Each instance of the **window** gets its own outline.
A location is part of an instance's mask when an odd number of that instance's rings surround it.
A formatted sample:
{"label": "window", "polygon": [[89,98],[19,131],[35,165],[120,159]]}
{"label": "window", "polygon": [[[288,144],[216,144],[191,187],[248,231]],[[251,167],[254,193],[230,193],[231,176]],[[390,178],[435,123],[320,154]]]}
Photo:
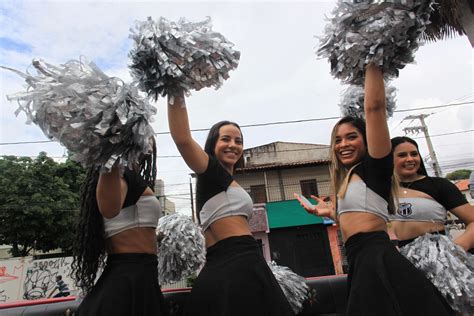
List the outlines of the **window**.
{"label": "window", "polygon": [[250,195],[254,203],[266,203],[267,201],[267,199],[265,185],[252,185],[254,186],[250,186]]}
{"label": "window", "polygon": [[310,197],[310,195],[314,195],[318,196],[318,192],[317,183],[316,179],[311,179],[309,180],[300,180],[300,184],[301,190],[302,195],[306,197]]}

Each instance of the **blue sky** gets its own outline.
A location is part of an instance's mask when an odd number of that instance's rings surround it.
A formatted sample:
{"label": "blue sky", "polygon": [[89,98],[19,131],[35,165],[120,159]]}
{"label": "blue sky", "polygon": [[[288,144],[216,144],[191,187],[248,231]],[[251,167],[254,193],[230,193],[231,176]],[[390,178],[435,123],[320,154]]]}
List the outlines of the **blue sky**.
{"label": "blue sky", "polygon": [[[2,0],[0,4],[0,65],[12,67],[22,71],[29,70],[32,58],[40,58],[53,64],[59,64],[83,56],[99,65],[106,74],[130,81],[128,70],[128,52],[132,44],[128,34],[135,21],[162,16],[174,21],[182,17],[196,21],[202,20],[209,15],[213,20],[214,30],[220,32],[235,44],[235,48],[242,53],[239,66],[219,90],[205,89],[193,93],[188,102],[191,128],[208,128],[218,120],[231,119],[243,125],[259,123],[336,116],[340,114],[338,105],[343,86],[329,75],[329,66],[326,60],[317,59],[314,52],[318,42],[315,36],[321,35],[326,22],[323,17],[329,13],[335,4],[331,1],[209,1],[165,2],[157,1],[14,1]],[[406,67],[392,84],[397,88],[397,109],[408,109],[452,103],[474,101],[473,77],[474,73],[473,50],[466,36],[425,45],[416,54],[416,63]],[[0,69],[0,143],[46,140],[40,129],[33,125],[25,125],[25,115],[14,116],[17,106],[6,100],[6,95],[23,90],[22,79],[12,73]],[[252,147],[276,141],[284,141],[327,144],[334,121],[314,122],[243,129],[246,147]],[[433,137],[432,141],[442,166],[451,167],[468,160],[474,168],[474,132],[465,133]],[[474,129],[472,104],[427,111],[433,114],[426,120],[432,136]],[[189,209],[189,202],[182,194],[188,192],[189,170],[180,158],[163,158],[158,159],[158,173],[168,186],[165,193],[177,196],[174,200],[186,213]],[[0,154],[35,156],[44,149],[52,157],[61,157],[65,149],[55,143],[50,144],[0,145]],[[391,135],[403,135],[403,128],[417,123],[403,120],[407,115],[420,114],[423,110],[396,114],[389,120]],[[179,155],[169,135],[159,135],[157,141],[160,156]],[[168,131],[164,99],[157,102],[158,111],[153,126],[156,132]],[[207,133],[200,132],[193,135],[203,145]],[[419,139],[422,155],[428,154],[423,138]]]}

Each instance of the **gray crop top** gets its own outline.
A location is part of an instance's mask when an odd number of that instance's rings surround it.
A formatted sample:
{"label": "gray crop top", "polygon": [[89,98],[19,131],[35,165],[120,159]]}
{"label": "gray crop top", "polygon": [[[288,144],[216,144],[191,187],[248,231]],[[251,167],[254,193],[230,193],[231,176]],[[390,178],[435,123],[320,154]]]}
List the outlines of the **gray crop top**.
{"label": "gray crop top", "polygon": [[249,219],[253,213],[253,202],[249,195],[242,187],[230,185],[233,181],[233,177],[226,171],[215,157],[209,156],[208,166],[205,172],[197,175],[196,196],[199,221],[204,232],[215,221],[224,217],[240,215]]}
{"label": "gray crop top", "polygon": [[161,214],[161,207],[158,199],[154,196],[141,196],[135,204],[121,209],[118,215],[110,219],[104,218],[105,238],[108,238],[119,233],[132,228],[143,227],[149,227],[156,228]]}
{"label": "gray crop top", "polygon": [[388,201],[390,196],[391,184],[391,180],[393,169],[393,160],[392,153],[383,158],[377,159],[371,157],[367,154],[363,160],[354,168],[353,173],[357,174],[362,180],[354,180],[349,183],[344,198],[338,198],[337,203],[337,214],[339,215],[348,212],[364,212],[373,214],[381,217],[384,221],[388,221]]}
{"label": "gray crop top", "polygon": [[371,213],[380,217],[386,221],[388,221],[388,213],[387,209],[388,205],[387,201],[385,200],[376,193],[366,186],[365,182],[361,180],[350,181],[344,198],[339,198],[338,200],[337,211],[338,215],[348,212],[364,212]]}
{"label": "gray crop top", "polygon": [[204,231],[214,222],[219,219],[230,216],[240,215],[244,216],[248,219],[250,218],[253,212],[253,203],[248,193],[240,186],[229,186],[226,191],[222,191],[207,201],[201,210],[200,215],[200,219],[203,231]]}
{"label": "gray crop top", "polygon": [[105,239],[129,229],[139,227],[149,227],[156,228],[161,214],[161,206],[158,200],[155,196],[141,196],[148,186],[139,174],[127,168],[124,173],[124,180],[127,182],[128,188],[124,203],[118,215],[110,219],[104,218]]}
{"label": "gray crop top", "polygon": [[440,223],[444,224],[447,219],[447,212],[443,205],[432,199],[424,197],[409,197],[405,198],[399,198],[399,206],[397,210],[396,214],[390,216],[390,221],[410,221],[431,222]]}

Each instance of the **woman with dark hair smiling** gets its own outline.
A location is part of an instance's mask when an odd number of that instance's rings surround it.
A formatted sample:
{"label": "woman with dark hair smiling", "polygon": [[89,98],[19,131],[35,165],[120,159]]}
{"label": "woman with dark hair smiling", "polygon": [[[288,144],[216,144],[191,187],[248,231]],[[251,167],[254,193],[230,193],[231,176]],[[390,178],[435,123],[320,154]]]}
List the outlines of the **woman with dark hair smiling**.
{"label": "woman with dark hair smiling", "polygon": [[[472,315],[474,311],[474,281],[472,277],[474,270],[473,257],[468,251],[474,247],[474,207],[467,202],[466,198],[453,183],[444,178],[428,176],[419,152],[418,145],[413,139],[406,137],[396,137],[391,140],[396,174],[400,180],[399,205],[396,213],[391,216],[391,228],[397,238],[401,253],[407,257],[415,266],[422,270],[443,295],[449,305],[459,313]],[[447,237],[445,227],[448,217],[448,211],[457,216],[466,226],[465,231],[453,239]]]}
{"label": "woman with dark hair smiling", "polygon": [[395,172],[400,180],[399,205],[396,213],[391,216],[391,226],[399,241],[399,246],[403,247],[411,242],[417,237],[427,233],[436,233],[445,234],[445,226],[447,219],[447,212],[450,211],[466,224],[466,231],[453,241],[466,251],[474,247],[474,207],[468,203],[465,196],[459,191],[455,185],[445,178],[433,177],[428,176],[419,152],[417,143],[409,137],[396,137],[391,140],[394,159]]}
{"label": "woman with dark hair smiling", "polygon": [[170,97],[168,105],[168,118],[171,135],[186,164],[197,174],[196,194],[198,218],[205,236],[207,251],[206,262],[194,284],[187,308],[187,315],[214,315],[218,316],[265,315],[294,315],[292,310],[282,290],[266,262],[256,241],[251,234],[248,222],[253,210],[253,204],[249,195],[233,178],[234,169],[243,152],[243,138],[239,125],[229,121],[221,121],[211,128],[203,150],[191,136],[184,95]]}

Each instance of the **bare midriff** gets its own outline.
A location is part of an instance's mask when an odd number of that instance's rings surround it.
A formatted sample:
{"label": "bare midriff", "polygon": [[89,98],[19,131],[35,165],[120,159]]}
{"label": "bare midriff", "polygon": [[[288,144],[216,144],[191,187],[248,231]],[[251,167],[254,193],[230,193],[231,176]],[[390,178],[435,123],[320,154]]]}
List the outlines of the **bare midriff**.
{"label": "bare midriff", "polygon": [[155,228],[149,227],[140,227],[128,229],[113,236],[107,239],[106,240],[106,247],[107,253],[111,254],[118,253],[143,253],[156,254],[157,248],[157,244],[156,233]]}
{"label": "bare midriff", "polygon": [[244,216],[229,216],[221,219],[217,220],[210,225],[208,229],[204,233],[207,248],[222,240],[233,236],[252,235],[247,220]]}
{"label": "bare midriff", "polygon": [[444,224],[440,223],[429,222],[407,221],[392,221],[391,226],[392,230],[398,239],[399,240],[406,240],[418,237],[427,233],[432,233],[446,230],[445,229]]}
{"label": "bare midriff", "polygon": [[380,217],[376,215],[369,213],[361,211],[353,211],[349,212],[345,212],[339,216],[339,224],[342,234],[343,240],[346,241],[352,236],[358,233],[364,232],[385,231],[387,230],[387,226],[385,221]]}

